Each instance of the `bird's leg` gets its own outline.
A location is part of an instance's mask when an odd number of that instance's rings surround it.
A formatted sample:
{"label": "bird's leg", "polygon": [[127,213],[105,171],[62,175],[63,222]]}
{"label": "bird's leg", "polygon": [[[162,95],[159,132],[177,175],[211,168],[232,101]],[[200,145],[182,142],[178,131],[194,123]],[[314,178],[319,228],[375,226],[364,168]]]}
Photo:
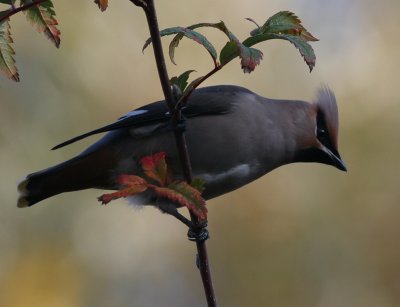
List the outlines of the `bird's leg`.
{"label": "bird's leg", "polygon": [[177,207],[173,204],[162,201],[157,201],[157,206],[162,212],[170,215],[174,217],[189,227],[188,234],[187,233],[189,241],[204,242],[209,238],[209,234],[207,228],[207,221],[201,221],[195,224],[190,220],[177,211]]}
{"label": "bird's leg", "polygon": [[190,228],[194,226],[193,225],[192,221],[187,218],[180,213],[178,211],[176,207],[176,206],[171,203],[159,199],[158,201],[157,199],[157,206],[163,214],[164,213],[168,214],[174,217],[183,223]]}
{"label": "bird's leg", "polygon": [[194,224],[192,223],[193,226],[189,228],[188,233],[188,239],[191,241],[195,241],[200,243],[206,241],[208,238],[209,240],[209,233],[207,227],[207,220],[203,220],[205,221],[200,221],[196,224]]}

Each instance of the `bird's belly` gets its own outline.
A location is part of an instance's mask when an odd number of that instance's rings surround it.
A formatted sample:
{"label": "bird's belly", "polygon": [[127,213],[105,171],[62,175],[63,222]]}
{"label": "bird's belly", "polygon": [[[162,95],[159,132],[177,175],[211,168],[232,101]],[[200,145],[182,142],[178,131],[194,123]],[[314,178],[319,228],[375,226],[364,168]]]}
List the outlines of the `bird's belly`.
{"label": "bird's belly", "polygon": [[204,180],[205,184],[205,190],[203,195],[206,199],[210,199],[224,194],[230,192],[243,186],[254,180],[259,177],[254,171],[254,167],[249,164],[240,164],[224,171],[215,173],[207,172],[195,172],[194,177],[198,177]]}

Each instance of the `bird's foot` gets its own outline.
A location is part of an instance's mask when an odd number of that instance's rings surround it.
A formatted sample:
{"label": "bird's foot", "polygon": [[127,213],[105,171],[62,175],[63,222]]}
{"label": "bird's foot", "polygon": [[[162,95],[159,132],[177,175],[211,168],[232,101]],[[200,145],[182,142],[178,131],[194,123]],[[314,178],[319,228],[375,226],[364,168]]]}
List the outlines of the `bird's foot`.
{"label": "bird's foot", "polygon": [[174,206],[172,206],[168,203],[158,202],[157,204],[159,209],[164,213],[168,214],[174,217],[186,225],[189,229],[187,234],[190,241],[200,242],[200,243],[205,241],[209,238],[209,234],[207,228],[207,220],[202,220],[195,223],[178,212],[177,208]]}
{"label": "bird's foot", "polygon": [[193,241],[201,243],[209,239],[209,233],[207,229],[207,221],[201,221],[197,224],[192,223],[192,225],[193,226],[189,227],[188,234],[187,233],[189,241]]}

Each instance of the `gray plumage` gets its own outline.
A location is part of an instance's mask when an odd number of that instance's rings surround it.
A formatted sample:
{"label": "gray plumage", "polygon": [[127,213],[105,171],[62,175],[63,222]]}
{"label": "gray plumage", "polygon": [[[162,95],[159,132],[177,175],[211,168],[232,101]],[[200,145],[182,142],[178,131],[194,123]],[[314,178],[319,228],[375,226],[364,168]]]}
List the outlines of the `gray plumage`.
{"label": "gray plumage", "polygon": [[[203,178],[206,182],[203,197],[209,199],[234,190],[262,176],[272,170],[282,165],[295,162],[316,162],[333,165],[342,170],[346,170],[337,149],[338,117],[336,102],[333,94],[328,88],[322,88],[319,92],[317,101],[313,104],[302,101],[267,99],[239,86],[213,86],[195,90],[183,112],[186,118],[186,135],[194,176]],[[102,138],[76,157],[53,167],[28,175],[19,185],[20,196],[18,200],[18,207],[30,206],[42,200],[60,193],[90,188],[109,189],[117,189],[115,178],[121,173],[136,174],[141,171],[138,162],[141,157],[162,151],[166,152],[168,166],[176,180],[182,177],[174,137],[170,126],[168,109],[162,100],[132,111],[112,124],[74,138],[55,147],[59,148],[96,133],[107,132]],[[154,205],[156,200],[153,195],[148,195],[147,202]]]}

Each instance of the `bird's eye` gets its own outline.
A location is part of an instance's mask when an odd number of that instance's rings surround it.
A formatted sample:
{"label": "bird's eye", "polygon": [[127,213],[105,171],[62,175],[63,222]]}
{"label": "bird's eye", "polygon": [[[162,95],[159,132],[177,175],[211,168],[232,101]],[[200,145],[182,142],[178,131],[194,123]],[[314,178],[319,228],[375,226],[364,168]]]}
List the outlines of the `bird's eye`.
{"label": "bird's eye", "polygon": [[318,139],[322,140],[326,138],[327,138],[328,134],[327,136],[327,130],[323,127],[317,127],[316,130],[316,135]]}
{"label": "bird's eye", "polygon": [[319,140],[321,142],[324,144],[330,141],[329,133],[326,125],[324,117],[322,113],[318,113],[317,117],[317,121],[315,130],[315,134],[316,136]]}

